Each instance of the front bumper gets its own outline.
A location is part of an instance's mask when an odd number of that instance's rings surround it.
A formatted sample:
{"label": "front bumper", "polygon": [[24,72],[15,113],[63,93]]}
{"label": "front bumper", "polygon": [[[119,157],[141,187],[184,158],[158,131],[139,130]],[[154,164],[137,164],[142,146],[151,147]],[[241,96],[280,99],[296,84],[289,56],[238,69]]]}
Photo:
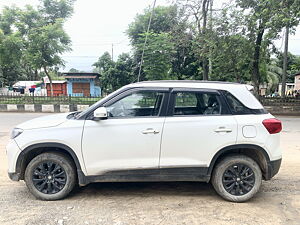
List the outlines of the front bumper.
{"label": "front bumper", "polygon": [[18,156],[20,155],[21,151],[16,142],[14,139],[10,139],[10,140],[6,147],[6,151],[8,162],[8,172],[10,179],[15,180],[13,181],[18,181],[20,177],[20,175],[15,175],[17,174],[16,167]]}
{"label": "front bumper", "polygon": [[9,178],[13,181],[19,181],[20,179],[20,175],[21,177],[20,173],[12,173],[8,172],[8,174]]}
{"label": "front bumper", "polygon": [[265,179],[268,180],[269,180],[277,174],[280,168],[282,159],[280,157],[280,159],[272,161],[271,161],[267,164],[268,168],[267,169],[267,173]]}

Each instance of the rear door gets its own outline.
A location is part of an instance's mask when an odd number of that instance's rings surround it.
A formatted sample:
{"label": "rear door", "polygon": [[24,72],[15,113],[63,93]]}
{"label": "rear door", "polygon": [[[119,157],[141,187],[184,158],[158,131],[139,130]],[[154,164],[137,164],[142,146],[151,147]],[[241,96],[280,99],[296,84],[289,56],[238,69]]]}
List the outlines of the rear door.
{"label": "rear door", "polygon": [[171,95],[168,116],[165,121],[161,147],[160,168],[175,167],[208,167],[212,158],[216,152],[226,146],[231,145],[236,143],[237,131],[237,124],[235,119],[229,112],[223,98],[218,91],[204,90],[194,89],[196,90],[184,90],[174,89]]}

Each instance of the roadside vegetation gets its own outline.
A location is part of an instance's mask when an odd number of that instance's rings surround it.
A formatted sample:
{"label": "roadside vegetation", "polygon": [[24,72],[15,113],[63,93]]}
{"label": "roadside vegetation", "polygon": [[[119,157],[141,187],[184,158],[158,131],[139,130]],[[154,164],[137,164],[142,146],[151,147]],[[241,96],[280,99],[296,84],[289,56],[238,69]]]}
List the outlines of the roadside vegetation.
{"label": "roadside vegetation", "polygon": [[49,104],[70,105],[91,105],[100,100],[102,98],[96,97],[84,97],[64,96],[43,96],[23,95],[8,95],[10,96],[4,95],[0,95],[0,104]]}
{"label": "roadside vegetation", "polygon": [[[151,13],[151,9],[147,9],[141,14],[137,15],[126,31],[131,42],[133,54],[124,53],[114,62],[108,52],[104,53],[94,65],[96,67],[95,71],[101,73],[100,80],[105,90],[114,90],[125,84],[141,80],[153,80],[184,79],[230,81],[242,83],[251,82],[254,86],[257,94],[260,83],[267,85],[268,93],[273,93],[281,82],[282,76],[283,58],[282,49],[276,48],[273,42],[282,37],[282,29],[288,25],[292,34],[300,20],[300,0],[287,1],[269,0],[241,0],[231,1],[220,8],[215,8],[212,0],[176,0],[173,5],[155,7],[150,30],[146,32],[148,23]],[[288,72],[287,82],[294,82],[293,74],[300,71],[300,57],[289,53],[287,66]],[[146,36],[149,36],[144,51],[144,56],[140,75],[139,70]]]}
{"label": "roadside vegetation", "polygon": [[[282,81],[283,55],[283,46],[276,48],[273,41],[283,38],[283,29],[288,27],[291,34],[299,24],[300,14],[300,0],[232,0],[218,8],[213,4],[214,0],[175,0],[168,6],[159,6],[155,7],[149,32],[147,32],[148,24],[152,9],[149,7],[135,17],[126,31],[131,43],[132,49],[131,53],[122,53],[115,61],[107,51],[94,64],[94,72],[98,72],[102,90],[107,93],[111,92],[124,85],[138,81],[179,79],[233,81],[242,83],[251,82],[254,86],[257,94],[260,83],[266,85],[269,93],[273,93]],[[0,79],[2,86],[11,85],[18,80],[37,80],[46,75],[51,82],[53,77],[59,77],[58,68],[64,64],[60,54],[71,50],[71,42],[63,27],[64,22],[72,15],[74,0],[40,0],[40,5],[36,8],[29,6],[23,9],[15,7],[5,7],[0,13]],[[288,58],[286,82],[293,82],[293,74],[300,72],[300,57],[289,53]],[[146,37],[148,41],[144,47]],[[143,61],[141,58],[144,50]],[[78,70],[72,69],[73,73]]]}
{"label": "roadside vegetation", "polygon": [[9,7],[5,7],[0,14],[0,79],[2,86],[6,85],[10,85],[19,80],[38,80],[43,76],[47,76],[50,82],[51,90],[51,95],[53,95],[52,84],[52,77],[58,73],[58,68],[64,64],[60,54],[71,50],[71,40],[64,30],[63,26],[66,19],[72,15],[73,9],[73,0],[40,0],[40,5],[36,8],[29,5],[22,9],[15,6]]}

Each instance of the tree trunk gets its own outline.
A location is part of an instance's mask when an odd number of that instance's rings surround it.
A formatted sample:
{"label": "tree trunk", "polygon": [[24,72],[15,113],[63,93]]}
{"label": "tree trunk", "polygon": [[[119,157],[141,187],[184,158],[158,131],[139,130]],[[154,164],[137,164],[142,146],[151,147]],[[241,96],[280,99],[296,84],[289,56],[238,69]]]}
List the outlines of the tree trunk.
{"label": "tree trunk", "polygon": [[50,90],[51,98],[53,96],[53,92],[52,79],[47,70],[46,66],[42,67],[44,68],[44,72],[45,72],[49,80],[50,86]]}
{"label": "tree trunk", "polygon": [[286,28],[285,37],[285,43],[283,59],[283,68],[282,81],[281,92],[281,96],[282,98],[286,97],[286,84],[287,68],[287,62],[288,46],[288,39],[289,31],[289,27],[287,24]]}
{"label": "tree trunk", "polygon": [[260,58],[260,52],[262,40],[264,32],[264,30],[260,25],[258,33],[256,38],[255,47],[253,58],[252,73],[252,77],[251,77],[254,88],[254,94],[257,98],[259,96],[259,92],[260,74],[259,68]]}
{"label": "tree trunk", "polygon": [[39,80],[38,75],[38,71],[39,70],[35,69],[34,74],[35,77],[34,80]]}
{"label": "tree trunk", "polygon": [[206,57],[203,57],[202,67],[203,71],[203,80],[207,80],[210,78],[208,77],[209,71],[209,63]]}
{"label": "tree trunk", "polygon": [[203,58],[202,62],[203,76],[203,80],[207,80],[210,78],[208,77],[209,71],[209,65],[208,56],[207,56],[209,53],[207,44],[205,34],[206,36],[207,26],[207,15],[210,1],[208,0],[203,0],[202,10],[203,22],[202,30],[203,40]]}

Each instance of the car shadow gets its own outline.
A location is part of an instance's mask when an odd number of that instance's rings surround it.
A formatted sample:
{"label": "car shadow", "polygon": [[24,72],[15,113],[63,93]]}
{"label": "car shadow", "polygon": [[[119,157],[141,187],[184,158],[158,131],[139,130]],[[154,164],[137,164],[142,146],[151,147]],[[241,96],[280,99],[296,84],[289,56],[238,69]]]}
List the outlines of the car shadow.
{"label": "car shadow", "polygon": [[71,193],[71,198],[80,195],[85,198],[93,198],[96,196],[133,196],[137,197],[139,196],[143,197],[148,196],[168,196],[172,195],[181,196],[217,196],[211,184],[202,182],[120,182],[115,182],[113,183],[93,183],[88,185],[84,187],[80,187]]}

